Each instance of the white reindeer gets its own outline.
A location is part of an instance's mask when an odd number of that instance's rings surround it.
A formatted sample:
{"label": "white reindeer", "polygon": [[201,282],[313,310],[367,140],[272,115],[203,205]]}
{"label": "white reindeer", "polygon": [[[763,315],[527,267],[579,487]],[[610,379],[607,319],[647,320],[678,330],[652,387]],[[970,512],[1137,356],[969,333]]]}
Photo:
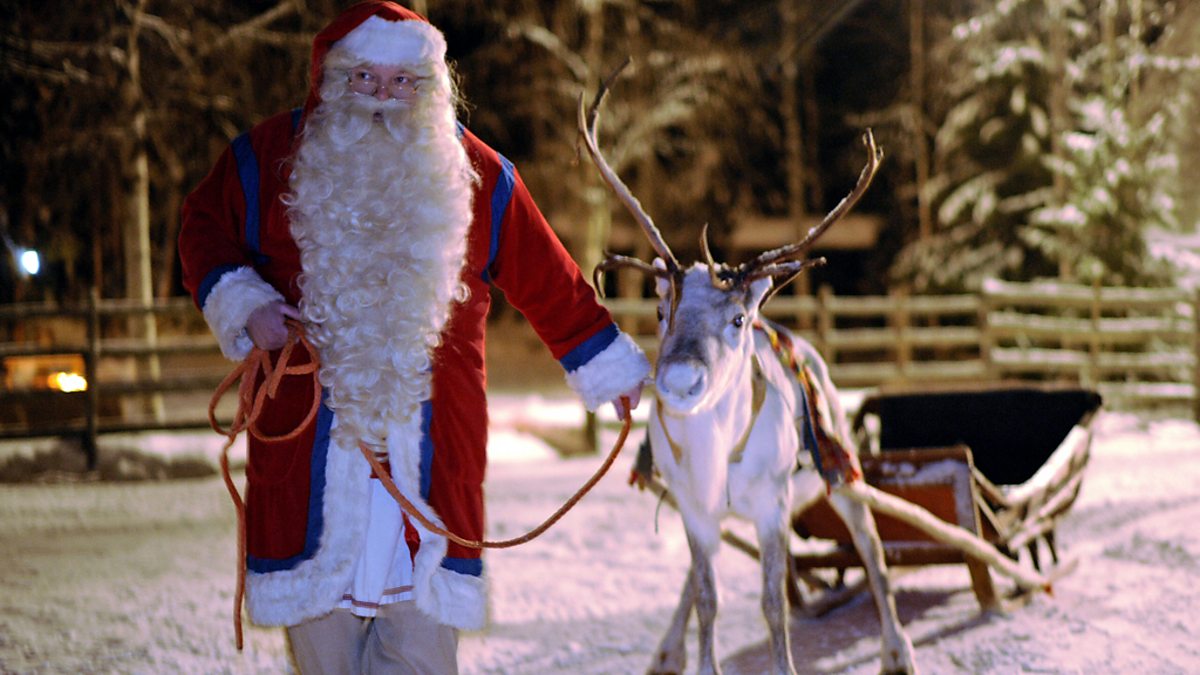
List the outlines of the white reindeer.
{"label": "white reindeer", "polygon": [[[802,242],[767,252],[737,267],[713,262],[704,233],[700,241],[706,262],[682,269],[649,216],[599,153],[595,131],[599,107],[622,65],[601,86],[586,116],[580,99],[579,130],[600,173],[644,230],[659,257],[653,265],[625,256],[610,256],[597,267],[596,274],[627,266],[658,277],[660,341],[655,380],[657,396],[648,426],[654,461],[678,505],[693,560],[676,611],[649,669],[653,673],[683,673],[686,664],[685,633],[693,607],[699,619],[699,673],[720,673],[713,632],[718,600],[712,558],[718,547],[722,519],[732,515],[749,520],[756,529],[762,567],[762,610],[768,624],[773,673],[795,673],[789,642],[786,582],[789,563],[788,540],[792,513],[826,493],[826,483],[816,471],[795,471],[806,437],[817,437],[836,453],[852,446],[845,417],[826,366],[815,349],[797,336],[783,333],[795,346],[810,381],[806,389],[772,347],[767,330],[784,330],[764,324],[759,309],[777,287],[816,262],[802,259],[817,237],[849,210],[867,188],[882,157],[868,131],[865,139],[870,156],[855,188]],[[882,628],[881,670],[885,672],[915,672],[913,648],[899,621],[884,562],[882,545],[869,508],[845,495],[845,484],[835,481],[829,498],[852,533],[879,611]],[[850,455],[845,483],[854,482],[857,460]]]}

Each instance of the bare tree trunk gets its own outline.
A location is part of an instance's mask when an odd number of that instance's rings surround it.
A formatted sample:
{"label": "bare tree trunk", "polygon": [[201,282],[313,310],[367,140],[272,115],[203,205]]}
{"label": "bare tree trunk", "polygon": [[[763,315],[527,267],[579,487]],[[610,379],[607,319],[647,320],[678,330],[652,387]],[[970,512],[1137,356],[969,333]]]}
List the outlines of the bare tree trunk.
{"label": "bare tree trunk", "polygon": [[163,211],[165,218],[163,237],[159,245],[157,255],[157,276],[155,298],[166,299],[172,295],[177,256],[177,239],[180,223],[180,215],[185,169],[177,154],[171,147],[169,139],[156,138],[158,153],[166,167],[167,181],[163,187],[165,207]]}
{"label": "bare tree trunk", "polygon": [[925,241],[932,237],[933,225],[931,208],[926,190],[929,178],[930,167],[928,141],[925,130],[925,88],[926,54],[924,32],[924,17],[925,13],[924,0],[911,0],[909,8],[910,20],[910,53],[911,57],[910,70],[912,97],[911,104],[914,146],[913,146],[918,214],[918,231],[920,240]]}
{"label": "bare tree trunk", "polygon": [[[149,306],[153,301],[151,269],[148,138],[146,124],[146,111],[142,88],[139,40],[146,0],[139,0],[131,10],[131,24],[126,49],[128,82],[124,86],[123,102],[131,114],[130,136],[128,142],[131,146],[131,183],[127,197],[129,207],[123,230],[127,298]],[[149,313],[138,313],[130,319],[130,336],[145,340],[146,345],[152,347],[157,345],[157,327],[155,315]],[[152,380],[158,381],[162,375],[157,354],[146,357],[141,367]],[[165,416],[161,395],[153,395],[148,402],[149,411],[158,422]]]}
{"label": "bare tree trunk", "polygon": [[[1135,44],[1141,44],[1143,39],[1144,21],[1144,13],[1142,0],[1130,0],[1131,23],[1130,30],[1130,35]],[[1137,70],[1132,75],[1126,110],[1136,110],[1136,106],[1141,93],[1141,71]]]}
{"label": "bare tree trunk", "polygon": [[[784,160],[787,191],[788,217],[795,229],[793,240],[799,240],[804,236],[806,228],[804,220],[808,210],[805,187],[806,183],[804,129],[801,119],[803,113],[799,90],[801,49],[797,42],[800,29],[799,7],[791,0],[780,0],[779,9],[782,28],[782,37],[780,47],[780,98],[779,111],[783,126],[785,156]],[[800,275],[797,280],[797,294],[807,295],[810,291],[809,275]]]}
{"label": "bare tree trunk", "polygon": [[[1066,11],[1063,0],[1048,0],[1048,10],[1050,26],[1050,53],[1051,57],[1050,72],[1050,133],[1051,153],[1058,161],[1063,159],[1062,137],[1068,126],[1066,67],[1067,51]],[[1065,203],[1067,186],[1065,176],[1060,172],[1055,172],[1053,178],[1053,191],[1054,207],[1060,207]],[[1059,273],[1061,279],[1068,280],[1073,276],[1070,263],[1066,255],[1059,258]]]}
{"label": "bare tree trunk", "polygon": [[[587,205],[587,231],[581,265],[586,277],[602,259],[604,250],[611,231],[611,213],[608,202],[606,188],[600,183],[599,176],[594,172],[588,172],[587,185],[584,192]],[[585,12],[584,23],[583,53],[587,65],[592,71],[594,77],[603,77],[604,73],[595,70],[602,68],[604,30],[603,15],[603,3],[592,1],[581,3],[581,9]]]}
{"label": "bare tree trunk", "polygon": [[804,236],[802,218],[807,212],[805,193],[804,142],[799,91],[800,55],[797,40],[799,29],[798,9],[792,0],[780,0],[779,8],[783,30],[781,50],[780,114],[784,129],[788,214],[797,228],[795,235],[797,240]]}

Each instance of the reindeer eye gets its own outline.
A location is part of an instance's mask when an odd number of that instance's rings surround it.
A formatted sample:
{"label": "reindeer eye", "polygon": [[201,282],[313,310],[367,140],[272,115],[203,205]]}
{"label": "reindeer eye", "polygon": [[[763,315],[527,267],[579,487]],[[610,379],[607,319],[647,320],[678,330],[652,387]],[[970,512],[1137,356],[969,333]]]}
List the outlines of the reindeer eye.
{"label": "reindeer eye", "polygon": [[739,313],[733,318],[731,323],[734,327],[739,328],[743,327],[745,320],[745,316]]}

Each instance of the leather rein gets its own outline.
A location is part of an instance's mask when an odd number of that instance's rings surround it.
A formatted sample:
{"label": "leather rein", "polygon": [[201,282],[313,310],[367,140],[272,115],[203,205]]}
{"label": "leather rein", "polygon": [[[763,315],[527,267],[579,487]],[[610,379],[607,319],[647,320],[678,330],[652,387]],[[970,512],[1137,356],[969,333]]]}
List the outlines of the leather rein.
{"label": "leather rein", "polygon": [[[245,590],[247,548],[245,502],[232,478],[228,454],[238,435],[244,430],[264,442],[280,442],[296,439],[317,415],[321,399],[321,386],[318,379],[319,360],[317,351],[307,338],[300,322],[288,320],[288,339],[274,364],[268,352],[257,347],[223,379],[215,391],[209,405],[208,414],[211,427],[227,438],[219,458],[222,477],[237,512],[238,534],[238,558],[237,587],[234,600],[234,624],[237,650],[241,651],[244,645],[241,612]],[[607,472],[624,446],[632,425],[631,400],[623,396],[620,400],[625,412],[621,430],[613,447],[597,470],[568,500],[538,526],[518,537],[498,541],[466,539],[435,523],[402,493],[373,451],[360,441],[359,449],[369,464],[373,474],[397,503],[403,512],[433,534],[442,536],[463,547],[477,549],[499,549],[515,547],[541,535],[557,522],[586,495]],[[266,398],[274,398],[283,377],[309,375],[313,384],[313,403],[305,417],[293,430],[274,436],[265,435],[257,426]],[[223,429],[216,419],[216,407],[221,399],[239,379],[237,408],[229,429]],[[296,366],[289,365],[297,344],[309,355],[309,362]]]}

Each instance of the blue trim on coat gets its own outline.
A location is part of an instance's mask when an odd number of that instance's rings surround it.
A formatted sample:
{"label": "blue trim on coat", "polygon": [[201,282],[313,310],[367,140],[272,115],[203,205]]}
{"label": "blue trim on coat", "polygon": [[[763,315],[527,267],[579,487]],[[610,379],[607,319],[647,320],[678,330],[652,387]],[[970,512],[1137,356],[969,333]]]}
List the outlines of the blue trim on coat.
{"label": "blue trim on coat", "polygon": [[502,167],[490,200],[491,212],[491,220],[490,243],[488,259],[481,276],[485,282],[491,283],[490,269],[498,254],[503,221],[515,189],[515,168],[511,161],[497,153]]}
{"label": "blue trim on coat", "polygon": [[321,402],[317,416],[317,427],[312,449],[310,468],[310,485],[305,542],[302,551],[296,555],[283,559],[258,558],[247,554],[247,570],[258,573],[266,573],[292,569],[300,563],[313,557],[317,551],[324,526],[324,511],[323,507],[326,484],[326,467],[330,442],[330,432],[333,416],[332,410],[327,406],[328,390],[322,387]]}
{"label": "blue trim on coat", "polygon": [[261,252],[260,181],[258,160],[250,138],[250,133],[246,132],[235,138],[231,145],[235,158],[245,201],[244,237],[247,248],[257,257]]}
{"label": "blue trim on coat", "polygon": [[442,560],[441,567],[454,572],[461,574],[478,577],[482,576],[483,568],[483,561],[479,558],[455,558],[447,557]]}
{"label": "blue trim on coat", "polygon": [[432,402],[426,399],[421,406],[421,423],[420,458],[419,462],[420,492],[423,499],[428,501],[431,492],[432,480],[432,464],[434,452],[434,447],[431,434],[432,410]]}
{"label": "blue trim on coat", "polygon": [[605,349],[619,336],[620,332],[614,323],[610,323],[605,327],[576,347],[559,359],[560,365],[569,373],[584,365]]}
{"label": "blue trim on coat", "polygon": [[226,264],[216,266],[205,275],[197,289],[197,305],[202,309],[204,308],[207,298],[219,281],[226,273],[234,271],[245,266],[236,264]]}
{"label": "blue trim on coat", "polygon": [[[428,501],[431,492],[432,474],[432,463],[435,450],[431,434],[431,427],[433,407],[431,400],[425,400],[421,406],[420,475],[420,485],[421,495],[424,500]],[[444,557],[441,562],[441,567],[460,574],[478,577],[482,576],[483,568],[482,560],[477,558],[462,558]]]}

